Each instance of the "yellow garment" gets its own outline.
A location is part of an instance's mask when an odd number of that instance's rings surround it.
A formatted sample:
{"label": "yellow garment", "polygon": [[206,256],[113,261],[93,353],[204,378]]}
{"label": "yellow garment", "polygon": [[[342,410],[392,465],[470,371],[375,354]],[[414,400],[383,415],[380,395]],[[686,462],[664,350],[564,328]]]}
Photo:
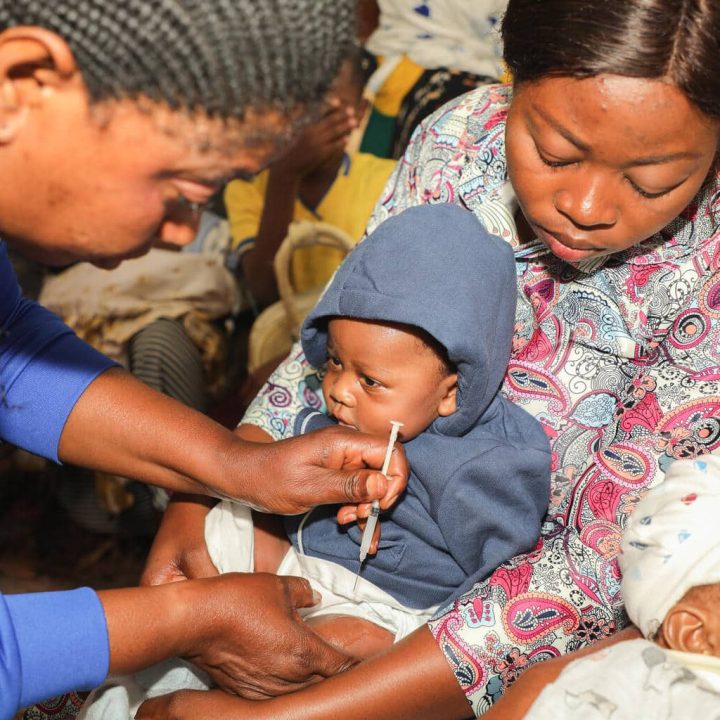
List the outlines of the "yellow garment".
{"label": "yellow garment", "polygon": [[[425,69],[410,59],[407,55],[403,55],[388,77],[377,91],[372,99],[373,106],[385,116],[396,117],[399,113],[403,100],[420,78]],[[378,58],[380,66],[382,64],[383,58]]]}
{"label": "yellow garment", "polygon": [[[296,199],[293,220],[322,221],[338,227],[357,242],[362,236],[371,213],[395,164],[394,160],[380,158],[364,153],[358,153],[346,159],[330,189],[314,211],[304,205],[300,200]],[[229,183],[224,194],[233,246],[241,254],[253,246],[259,227],[268,179],[268,170],[249,181],[235,180]],[[298,292],[324,285],[342,260],[343,254],[334,248],[313,247],[296,250],[292,263],[292,282]]]}

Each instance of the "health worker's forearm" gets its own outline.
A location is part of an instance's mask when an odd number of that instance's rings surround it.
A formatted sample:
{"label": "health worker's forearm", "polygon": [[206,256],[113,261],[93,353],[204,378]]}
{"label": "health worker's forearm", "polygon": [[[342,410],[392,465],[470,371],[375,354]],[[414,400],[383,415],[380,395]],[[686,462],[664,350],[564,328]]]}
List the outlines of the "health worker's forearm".
{"label": "health worker's forearm", "polygon": [[109,370],[89,385],[72,410],[60,439],[59,454],[61,460],[137,479],[181,492],[207,494],[234,499],[267,511],[283,514],[297,514],[323,503],[365,503],[378,498],[383,509],[394,503],[405,488],[408,474],[407,460],[399,444],[392,455],[387,475],[383,476],[377,469],[382,466],[386,447],[385,439],[337,427],[276,443],[247,442],[208,418],[149,388],[121,370]]}
{"label": "health worker's forearm", "polygon": [[257,454],[250,445],[242,455],[242,466],[234,465],[232,486],[226,479],[226,467],[231,453],[237,454],[239,440],[229,431],[205,416],[158,392],[151,389],[122,370],[113,369],[104,373],[88,386],[72,410],[61,436],[58,455],[62,461],[133,478],[173,490],[192,493],[242,496],[242,481],[253,482]]}
{"label": "health worker's forearm", "polygon": [[200,580],[172,583],[151,587],[106,590],[97,592],[105,612],[110,650],[109,673],[114,674],[132,673],[168,658],[186,655],[202,643],[205,635],[210,633],[213,620],[204,610],[208,604],[206,589]]}

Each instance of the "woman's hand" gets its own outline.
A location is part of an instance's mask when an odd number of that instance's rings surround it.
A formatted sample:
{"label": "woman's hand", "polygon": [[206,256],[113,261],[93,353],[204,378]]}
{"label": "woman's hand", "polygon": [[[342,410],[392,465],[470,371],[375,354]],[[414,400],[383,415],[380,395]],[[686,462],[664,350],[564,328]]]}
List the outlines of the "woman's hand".
{"label": "woman's hand", "polygon": [[218,574],[210,558],[205,541],[204,530],[206,514],[216,501],[205,496],[178,493],[173,496],[165,512],[159,529],[153,541],[140,582],[143,587],[194,578],[210,577]]}

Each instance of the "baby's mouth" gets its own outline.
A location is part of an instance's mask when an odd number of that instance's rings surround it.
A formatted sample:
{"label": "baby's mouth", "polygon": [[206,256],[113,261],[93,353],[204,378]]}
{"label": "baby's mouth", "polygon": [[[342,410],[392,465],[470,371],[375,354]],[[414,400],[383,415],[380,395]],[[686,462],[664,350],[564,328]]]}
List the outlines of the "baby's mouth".
{"label": "baby's mouth", "polygon": [[354,429],[358,428],[353,424],[344,419],[342,415],[332,412],[332,416],[338,423],[341,426]]}

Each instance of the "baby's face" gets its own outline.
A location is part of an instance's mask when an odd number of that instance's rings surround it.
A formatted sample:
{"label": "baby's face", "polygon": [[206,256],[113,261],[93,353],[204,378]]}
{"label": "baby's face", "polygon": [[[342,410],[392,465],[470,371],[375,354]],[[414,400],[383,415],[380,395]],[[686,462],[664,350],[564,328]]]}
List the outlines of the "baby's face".
{"label": "baby's face", "polygon": [[457,376],[445,372],[442,362],[433,350],[412,334],[390,325],[343,318],[330,320],[328,334],[328,362],[322,388],[329,413],[341,424],[369,433],[383,436],[389,433],[391,420],[402,422],[399,440],[408,441],[423,431],[440,415],[448,415],[455,411],[455,388]]}

